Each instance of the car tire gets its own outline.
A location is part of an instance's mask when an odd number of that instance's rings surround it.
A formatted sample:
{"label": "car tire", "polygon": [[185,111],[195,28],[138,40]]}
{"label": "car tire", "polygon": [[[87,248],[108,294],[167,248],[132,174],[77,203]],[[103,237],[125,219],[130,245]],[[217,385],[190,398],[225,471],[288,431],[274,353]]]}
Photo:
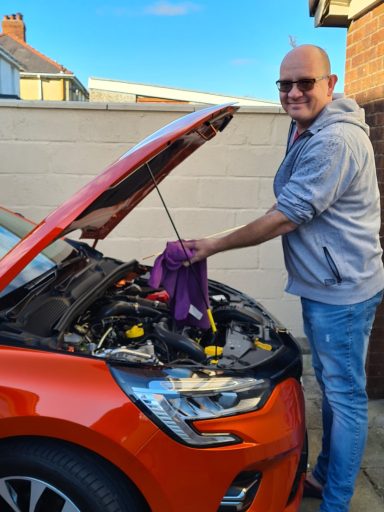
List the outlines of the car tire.
{"label": "car tire", "polygon": [[148,509],[136,490],[114,467],[99,457],[83,449],[65,443],[39,439],[30,439],[20,442],[3,443],[0,449],[0,512],[142,512]]}

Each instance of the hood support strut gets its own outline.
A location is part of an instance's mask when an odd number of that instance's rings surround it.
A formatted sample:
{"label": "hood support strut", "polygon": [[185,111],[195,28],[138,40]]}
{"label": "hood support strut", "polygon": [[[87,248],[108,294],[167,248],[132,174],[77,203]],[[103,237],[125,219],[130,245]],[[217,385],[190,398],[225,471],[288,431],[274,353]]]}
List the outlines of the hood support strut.
{"label": "hood support strut", "polygon": [[214,335],[217,331],[217,328],[213,318],[212,313],[210,306],[207,302],[194,268],[191,262],[182,240],[163,197],[161,193],[155,178],[148,162],[147,161],[146,166],[159,196],[174,230],[185,255],[186,259],[188,262],[195,280],[198,286],[199,292],[204,302],[206,308],[209,321]]}

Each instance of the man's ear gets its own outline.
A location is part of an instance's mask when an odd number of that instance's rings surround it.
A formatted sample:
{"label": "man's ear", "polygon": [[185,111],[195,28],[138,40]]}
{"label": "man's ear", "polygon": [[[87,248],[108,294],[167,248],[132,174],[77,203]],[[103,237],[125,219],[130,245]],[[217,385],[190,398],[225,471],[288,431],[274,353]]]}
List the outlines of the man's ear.
{"label": "man's ear", "polygon": [[327,95],[332,97],[333,93],[333,91],[338,80],[338,79],[337,75],[333,74],[330,74],[328,80],[328,90]]}

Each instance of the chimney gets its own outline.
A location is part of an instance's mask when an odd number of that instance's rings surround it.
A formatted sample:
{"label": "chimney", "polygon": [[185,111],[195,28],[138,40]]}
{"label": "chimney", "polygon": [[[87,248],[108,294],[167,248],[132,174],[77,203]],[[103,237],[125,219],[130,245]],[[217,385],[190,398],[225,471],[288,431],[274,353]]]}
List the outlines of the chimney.
{"label": "chimney", "polygon": [[5,15],[2,21],[2,33],[8,35],[25,42],[26,40],[26,29],[25,25],[23,21],[23,15],[20,13],[15,13],[17,14]]}

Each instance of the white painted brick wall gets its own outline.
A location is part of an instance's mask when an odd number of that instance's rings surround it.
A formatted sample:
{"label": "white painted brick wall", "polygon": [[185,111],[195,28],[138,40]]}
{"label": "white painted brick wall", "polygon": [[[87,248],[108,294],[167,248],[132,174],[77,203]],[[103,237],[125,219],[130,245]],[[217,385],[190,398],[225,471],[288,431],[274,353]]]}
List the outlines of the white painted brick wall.
{"label": "white painted brick wall", "polygon": [[[90,103],[19,102],[1,101],[0,106],[0,203],[38,221],[140,140],[166,124],[194,110],[191,105],[138,105]],[[197,238],[247,223],[265,212],[274,202],[272,187],[273,177],[285,152],[285,142],[289,121],[280,108],[253,108],[241,108],[226,130],[202,147],[172,172],[168,178],[160,184],[160,188],[181,235],[185,238]],[[284,293],[286,278],[280,240],[272,240],[260,246],[219,254],[209,259],[209,275],[253,295],[259,300],[296,335],[302,336],[300,311],[298,299]],[[124,259],[136,258],[150,264],[155,258],[144,258],[162,251],[166,241],[176,239],[173,230],[155,190],[97,247],[107,254]]]}

